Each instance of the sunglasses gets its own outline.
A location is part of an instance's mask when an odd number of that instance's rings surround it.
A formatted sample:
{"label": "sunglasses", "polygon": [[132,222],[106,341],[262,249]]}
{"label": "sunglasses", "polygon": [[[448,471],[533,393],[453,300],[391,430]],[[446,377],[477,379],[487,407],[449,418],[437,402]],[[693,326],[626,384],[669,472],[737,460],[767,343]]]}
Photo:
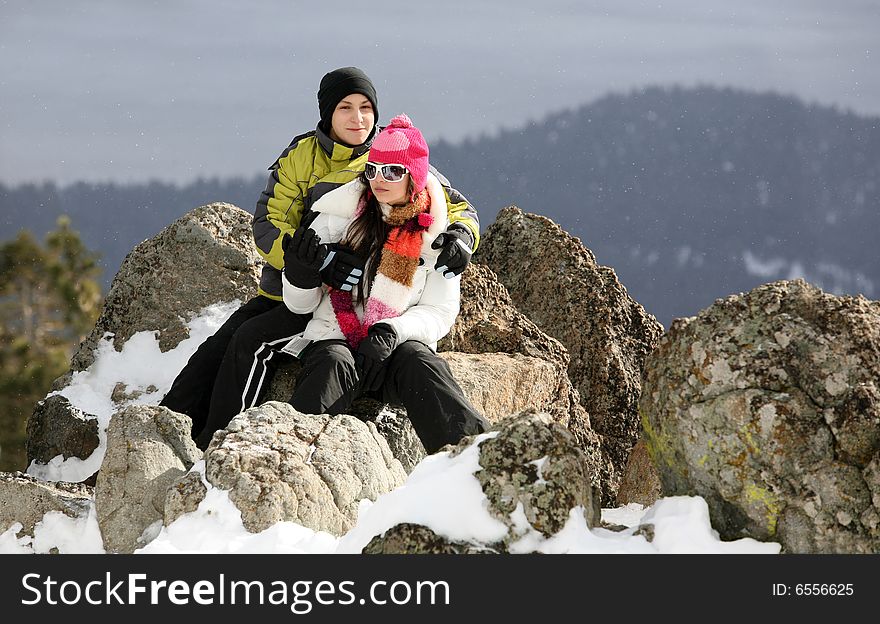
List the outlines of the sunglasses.
{"label": "sunglasses", "polygon": [[364,171],[366,179],[372,181],[380,174],[385,181],[394,183],[401,181],[408,172],[408,170],[405,166],[398,164],[381,164],[366,162]]}

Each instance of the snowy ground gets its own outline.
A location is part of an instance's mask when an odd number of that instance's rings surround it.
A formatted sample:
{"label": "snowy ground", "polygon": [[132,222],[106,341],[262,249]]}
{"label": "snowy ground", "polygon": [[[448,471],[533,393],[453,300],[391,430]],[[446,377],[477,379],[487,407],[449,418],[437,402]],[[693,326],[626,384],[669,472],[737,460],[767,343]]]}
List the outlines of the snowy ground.
{"label": "snowy ground", "polygon": [[[356,526],[341,538],[283,521],[258,534],[248,533],[226,492],[209,486],[207,496],[195,512],[185,514],[161,532],[139,553],[359,553],[372,537],[401,522],[420,523],[453,540],[491,542],[503,536],[507,529],[486,511],[487,501],[473,474],[478,468],[478,451],[475,445],[453,459],[443,452],[424,459],[402,486],[372,502],[362,501]],[[76,373],[68,387],[60,391],[74,406],[99,417],[102,444],[88,460],[55,458],[48,466],[30,465],[29,474],[51,481],[79,481],[98,471],[105,451],[103,432],[115,408],[109,396],[117,382],[125,383],[128,391],[139,390],[145,393],[131,403],[156,404],[191,354],[240,304],[235,302],[210,307],[189,323],[191,335],[175,349],[161,354],[154,333],[144,331],[132,337],[118,353],[107,343],[101,345],[95,364],[87,371]],[[747,539],[723,543],[710,525],[707,504],[700,497],[669,497],[646,509],[638,505],[603,510],[603,521],[632,528],[621,532],[588,528],[581,508],[574,509],[564,529],[548,539],[529,529],[511,549],[515,551],[555,553],[779,553],[780,545]],[[50,511],[36,527],[34,537],[17,537],[22,525],[16,525],[0,535],[0,553],[45,553],[54,548],[61,553],[104,553],[93,506],[87,516],[75,519]],[[650,544],[642,535],[633,535],[638,524],[653,524],[655,536]],[[192,470],[203,474],[204,462],[199,462]],[[525,516],[520,512],[520,523],[526,528]],[[147,393],[150,384],[158,389]]]}

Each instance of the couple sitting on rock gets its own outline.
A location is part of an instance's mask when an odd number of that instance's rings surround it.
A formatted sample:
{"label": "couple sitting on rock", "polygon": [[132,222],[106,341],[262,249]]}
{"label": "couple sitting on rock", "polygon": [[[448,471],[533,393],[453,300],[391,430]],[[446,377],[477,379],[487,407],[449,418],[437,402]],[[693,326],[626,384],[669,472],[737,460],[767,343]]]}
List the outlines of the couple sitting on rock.
{"label": "couple sitting on rock", "polygon": [[238,309],[192,356],[160,404],[192,417],[194,440],[205,450],[216,432],[242,411],[262,402],[281,354],[291,354],[303,365],[290,403],[301,412],[315,414],[343,414],[357,397],[368,396],[403,405],[428,453],[486,429],[489,425],[464,396],[445,361],[436,355],[436,342],[450,331],[459,310],[460,276],[479,240],[477,212],[428,162],[429,149],[421,133],[405,115],[396,116],[386,128],[377,127],[378,112],[375,86],[361,70],[349,66],[324,75],[317,93],[321,120],[315,130],[296,137],[270,169],[269,181],[258,202],[252,226],[256,245],[265,262],[258,295]]}

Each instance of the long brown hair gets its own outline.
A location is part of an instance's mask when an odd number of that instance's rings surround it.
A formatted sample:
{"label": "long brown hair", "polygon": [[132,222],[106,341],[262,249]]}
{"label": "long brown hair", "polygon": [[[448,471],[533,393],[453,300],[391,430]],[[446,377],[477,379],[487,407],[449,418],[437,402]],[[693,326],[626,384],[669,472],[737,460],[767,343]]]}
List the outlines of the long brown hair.
{"label": "long brown hair", "polygon": [[[366,200],[366,206],[362,213],[351,222],[341,243],[351,248],[358,255],[367,259],[365,272],[357,285],[358,291],[356,302],[361,305],[369,296],[370,288],[375,278],[381,258],[382,250],[388,236],[390,228],[382,217],[382,213],[378,201],[371,191],[365,175],[362,171],[358,179],[365,186]],[[409,179],[407,197],[411,196],[413,191],[412,178]]]}

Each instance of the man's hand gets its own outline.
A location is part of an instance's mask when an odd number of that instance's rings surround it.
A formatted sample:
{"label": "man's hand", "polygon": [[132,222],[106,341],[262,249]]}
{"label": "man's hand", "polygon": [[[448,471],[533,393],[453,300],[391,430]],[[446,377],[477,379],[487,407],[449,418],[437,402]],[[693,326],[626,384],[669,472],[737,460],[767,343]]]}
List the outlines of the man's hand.
{"label": "man's hand", "polygon": [[450,279],[462,273],[469,263],[473,252],[473,238],[470,232],[464,228],[453,224],[445,232],[441,233],[431,245],[433,249],[442,249],[434,268],[443,274],[445,278]]}
{"label": "man's hand", "polygon": [[328,253],[327,245],[320,245],[320,239],[314,231],[305,226],[300,226],[293,235],[285,234],[282,240],[282,246],[284,257],[284,275],[292,285],[306,289],[319,287],[321,283],[321,277],[319,271]]}
{"label": "man's hand", "polygon": [[364,271],[365,259],[357,254],[351,249],[336,243],[326,245],[329,251],[320,270],[321,277],[324,283],[335,289],[346,291],[351,291],[354,285],[358,283]]}

